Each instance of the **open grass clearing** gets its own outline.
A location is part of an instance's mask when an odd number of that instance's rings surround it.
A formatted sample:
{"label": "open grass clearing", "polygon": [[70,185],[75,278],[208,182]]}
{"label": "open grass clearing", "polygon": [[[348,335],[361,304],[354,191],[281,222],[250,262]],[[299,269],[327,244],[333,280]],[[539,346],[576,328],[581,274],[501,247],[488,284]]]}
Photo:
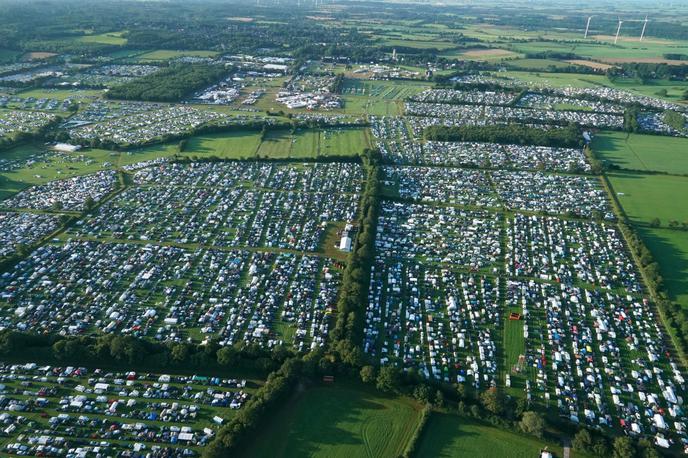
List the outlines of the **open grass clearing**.
{"label": "open grass clearing", "polygon": [[111,32],[99,34],[89,34],[79,37],[75,40],[82,43],[92,43],[112,45],[117,45],[119,46],[127,44],[127,39],[123,36],[125,32],[121,31],[119,32]]}
{"label": "open grass clearing", "polygon": [[639,232],[646,245],[653,254],[654,258],[659,264],[661,272],[671,300],[676,301],[684,307],[688,307],[688,232],[666,229],[640,228]]}
{"label": "open grass clearing", "polygon": [[279,458],[308,456],[312,457],[345,458],[360,456],[388,457],[393,458],[400,456],[417,425],[421,407],[407,399],[383,396],[372,390],[350,386],[341,386],[336,381],[334,386],[321,386],[308,389],[271,417],[267,425],[258,432],[251,444],[243,450],[242,456]]}
{"label": "open grass clearing", "polygon": [[222,158],[236,159],[253,157],[260,143],[260,131],[241,131],[220,133],[197,136],[189,138],[184,153],[191,155],[198,155],[199,157],[216,156]]}
{"label": "open grass clearing", "polygon": [[652,135],[630,134],[623,132],[601,132],[595,138],[592,145],[593,149],[598,157],[620,167],[635,170],[664,172],[674,174],[688,174],[688,139],[682,138]]}
{"label": "open grass clearing", "polygon": [[662,224],[666,225],[670,220],[688,221],[688,206],[686,206],[684,196],[688,196],[688,177],[653,174],[615,172],[608,175],[614,191],[628,217],[635,223],[649,223],[655,218],[659,218]]}
{"label": "open grass clearing", "polygon": [[331,155],[346,156],[351,156],[361,154],[363,150],[371,147],[370,142],[365,128],[336,128],[322,131],[320,135],[320,143],[319,154],[327,156]]}
{"label": "open grass clearing", "polygon": [[258,149],[256,154],[258,157],[273,158],[285,158],[290,156],[293,143],[293,137],[289,131],[290,130],[283,130],[268,132],[265,136]]}
{"label": "open grass clearing", "polygon": [[423,457],[452,458],[464,457],[487,458],[495,457],[506,458],[527,458],[539,456],[540,450],[546,446],[558,457],[563,457],[563,449],[557,445],[492,426],[474,419],[443,413],[434,413],[429,420],[418,444],[416,456]]}

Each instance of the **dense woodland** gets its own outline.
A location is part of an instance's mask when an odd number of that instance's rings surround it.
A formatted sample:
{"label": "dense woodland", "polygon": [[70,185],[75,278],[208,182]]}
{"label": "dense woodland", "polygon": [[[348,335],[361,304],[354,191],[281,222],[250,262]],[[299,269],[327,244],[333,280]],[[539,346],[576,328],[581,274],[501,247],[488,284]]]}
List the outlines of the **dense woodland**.
{"label": "dense woodland", "polygon": [[224,66],[195,64],[193,65],[173,65],[152,74],[112,88],[107,94],[108,98],[119,99],[170,102],[178,101],[191,94],[196,90],[211,85],[230,72]]}

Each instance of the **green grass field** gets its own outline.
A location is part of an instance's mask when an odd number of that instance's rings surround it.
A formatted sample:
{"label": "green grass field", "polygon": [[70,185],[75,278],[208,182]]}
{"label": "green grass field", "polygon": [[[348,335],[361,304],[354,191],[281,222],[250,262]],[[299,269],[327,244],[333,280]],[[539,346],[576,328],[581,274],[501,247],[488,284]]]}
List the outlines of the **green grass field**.
{"label": "green grass field", "polygon": [[122,36],[125,32],[112,32],[100,34],[86,35],[78,37],[76,41],[83,43],[93,43],[115,45],[124,45],[127,43],[127,39]]}
{"label": "green grass field", "polygon": [[688,174],[688,139],[653,135],[629,134],[621,132],[602,132],[595,137],[592,146],[599,159],[608,161],[620,167],[635,170],[664,172],[674,174]]}
{"label": "green grass field", "polygon": [[540,450],[546,446],[558,457],[563,457],[563,452],[561,447],[534,438],[528,437],[481,423],[476,420],[456,415],[440,413],[434,413],[428,422],[418,445],[416,457],[453,458],[465,457],[478,458],[530,458],[539,456]]}
{"label": "green grass field", "polygon": [[260,143],[260,133],[256,131],[239,131],[206,135],[191,137],[188,141],[187,146],[184,152],[189,155],[197,155],[200,157],[213,155],[223,158],[230,158],[232,159],[253,157]]}
{"label": "green grass field", "polygon": [[688,207],[683,196],[688,196],[688,177],[617,172],[608,174],[612,187],[628,217],[635,223],[648,223],[655,218],[659,218],[664,226],[671,220],[688,221]]}
{"label": "green grass field", "polygon": [[334,386],[311,388],[287,404],[282,410],[271,416],[267,425],[257,434],[251,445],[245,448],[242,456],[255,458],[264,457],[276,458],[297,457],[349,458],[362,457],[396,458],[400,456],[417,425],[420,407],[406,399],[385,397],[376,392],[362,388],[340,386],[337,381]]}
{"label": "green grass field", "polygon": [[315,157],[318,153],[321,133],[319,131],[311,130],[306,130],[304,131],[297,131],[294,137],[294,142],[291,149],[291,157],[299,158],[300,157]]}
{"label": "green grass field", "polygon": [[327,129],[320,134],[320,155],[356,155],[362,153],[365,148],[370,148],[369,138],[364,128],[340,128],[336,129]]}
{"label": "green grass field", "polygon": [[661,272],[671,299],[679,303],[684,307],[688,307],[688,232],[664,229],[641,228],[639,231],[645,243],[654,255],[654,259],[659,263]]}
{"label": "green grass field", "polygon": [[259,147],[256,154],[260,157],[281,158],[285,158],[290,156],[292,147],[293,137],[288,130],[271,131],[267,133]]}

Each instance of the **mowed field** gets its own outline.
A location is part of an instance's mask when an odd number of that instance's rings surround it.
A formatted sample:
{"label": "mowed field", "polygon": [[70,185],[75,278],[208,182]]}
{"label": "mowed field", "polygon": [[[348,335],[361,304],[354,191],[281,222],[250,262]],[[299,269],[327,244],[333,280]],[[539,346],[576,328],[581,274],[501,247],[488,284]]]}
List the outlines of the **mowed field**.
{"label": "mowed field", "polygon": [[215,156],[234,159],[253,157],[260,143],[260,133],[256,131],[240,131],[236,132],[232,132],[204,135],[192,137],[188,140],[184,153],[201,157],[206,156]]}
{"label": "mowed field", "polygon": [[621,132],[602,132],[595,137],[592,147],[599,159],[608,161],[622,168],[646,171],[658,171],[673,174],[688,174],[688,139],[664,136],[633,134]]}
{"label": "mowed field", "polygon": [[307,390],[270,418],[268,424],[258,433],[250,445],[243,452],[242,457],[265,458],[307,457],[340,458],[366,457],[395,458],[400,456],[417,426],[421,407],[406,399],[385,397],[376,392],[362,388],[335,385],[328,387],[315,387]]}
{"label": "mowed field", "polygon": [[608,174],[611,185],[627,215],[635,223],[648,223],[655,218],[659,218],[662,224],[666,226],[669,221],[674,220],[681,222],[688,221],[688,207],[685,196],[688,196],[688,177],[666,175],[617,172]]}
{"label": "mowed field", "polygon": [[666,229],[640,228],[639,232],[647,246],[653,254],[654,258],[658,263],[671,299],[679,303],[684,307],[688,307],[688,232]]}
{"label": "mowed field", "polygon": [[530,458],[539,456],[540,450],[546,446],[558,457],[563,457],[563,452],[560,446],[541,441],[533,437],[529,437],[481,423],[476,420],[456,415],[441,413],[434,413],[429,420],[418,444],[416,456],[421,457],[448,458],[490,458],[494,457],[507,458]]}

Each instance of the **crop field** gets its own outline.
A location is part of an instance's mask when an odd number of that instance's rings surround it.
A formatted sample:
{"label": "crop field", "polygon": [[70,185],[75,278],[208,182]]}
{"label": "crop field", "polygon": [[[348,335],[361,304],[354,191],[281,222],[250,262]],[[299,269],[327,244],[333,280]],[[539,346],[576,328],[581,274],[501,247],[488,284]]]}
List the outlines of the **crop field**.
{"label": "crop field", "polygon": [[688,138],[664,137],[649,135],[632,134],[617,132],[601,132],[595,137],[592,147],[600,159],[607,161],[619,167],[633,170],[646,171],[657,171],[672,174],[688,174]]}
{"label": "crop field", "polygon": [[[539,455],[540,450],[545,446],[557,456],[563,456],[562,450],[560,446],[539,440],[513,432],[503,430],[470,418],[444,413],[434,413],[430,419],[420,440],[418,446],[417,456],[423,456],[443,458],[456,458],[469,456],[479,458],[488,458],[496,456],[507,458],[527,458]],[[576,453],[570,456],[577,457],[582,456]]]}
{"label": "crop field", "polygon": [[5,431],[0,442],[0,452],[5,453],[41,456],[49,456],[60,448],[79,445],[93,451],[93,440],[97,438],[101,453],[116,454],[131,448],[136,441],[144,451],[156,445],[171,452],[179,447],[199,451],[210,441],[221,424],[230,419],[251,396],[262,381],[224,378],[202,375],[179,375],[127,372],[110,372],[99,369],[41,366],[34,363],[17,365],[1,365],[0,370],[1,392],[0,409],[5,420],[11,419],[16,426]]}
{"label": "crop field", "polygon": [[328,458],[346,458],[356,456],[372,456],[384,458],[396,458],[402,453],[417,424],[420,407],[407,399],[388,398],[368,390],[336,385],[331,387],[317,387],[308,389],[270,419],[269,423],[242,455],[246,457],[271,457],[282,458],[306,456]]}
{"label": "crop field", "polygon": [[688,177],[678,176],[615,172],[608,174],[611,185],[626,213],[634,222],[647,223],[658,217],[664,226],[671,220],[676,220],[680,222],[688,221],[688,208],[682,198],[677,197],[688,195]]}

